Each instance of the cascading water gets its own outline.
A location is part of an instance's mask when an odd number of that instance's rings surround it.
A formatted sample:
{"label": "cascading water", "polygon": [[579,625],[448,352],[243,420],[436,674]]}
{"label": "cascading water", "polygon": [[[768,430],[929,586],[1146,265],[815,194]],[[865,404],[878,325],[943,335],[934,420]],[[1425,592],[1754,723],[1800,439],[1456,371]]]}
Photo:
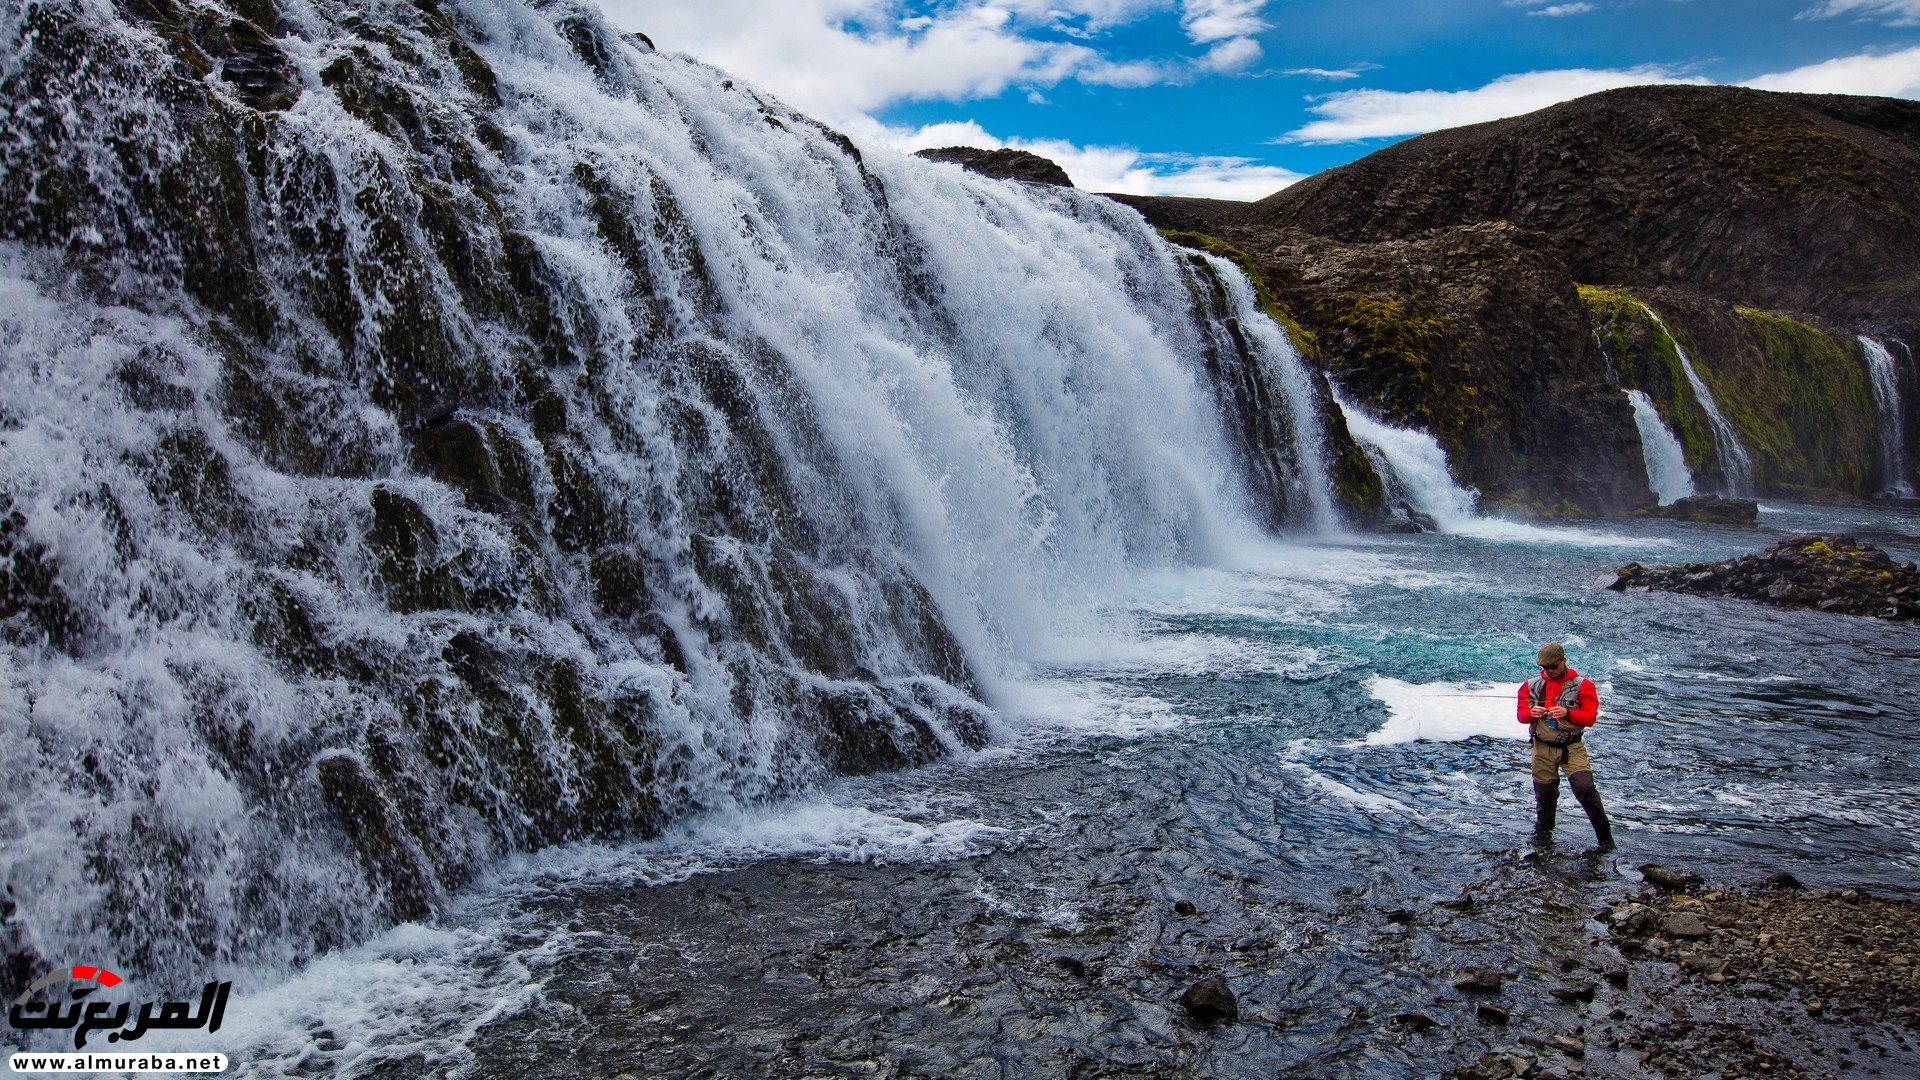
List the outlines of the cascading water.
{"label": "cascading water", "polygon": [[1863,335],[1858,338],[1868,362],[1872,391],[1879,414],[1883,453],[1883,486],[1888,493],[1900,498],[1911,498],[1916,495],[1907,470],[1905,447],[1904,414],[1899,385],[1898,372],[1893,357],[1882,343]]}
{"label": "cascading water", "polygon": [[[9,113],[0,154],[0,562],[0,730],[4,730],[8,974],[99,955],[156,978],[283,968],[389,920],[422,914],[502,853],[575,837],[644,832],[679,814],[791,792],[827,774],[908,764],[989,738],[988,700],[1092,621],[1103,597],[1146,567],[1200,560],[1270,524],[1208,372],[1224,336],[1249,338],[1290,423],[1302,504],[1282,518],[1315,528],[1332,520],[1318,421],[1297,388],[1298,363],[1230,265],[1201,274],[1125,208],[1069,190],[1021,188],[890,154],[873,154],[704,68],[615,35],[591,7],[489,0],[277,4],[278,38],[233,13],[56,0],[14,10],[0,64]],[[1240,314],[1231,326],[1194,299],[1222,281]]]}
{"label": "cascading water", "polygon": [[1711,392],[1697,373],[1688,354],[1657,313],[1650,306],[1639,304],[1643,311],[1673,346],[1684,374],[1709,423],[1724,474],[1725,496],[1746,496],[1752,493],[1753,469],[1751,460],[1733,428],[1720,411]]}
{"label": "cascading water", "polygon": [[1230,260],[1204,252],[1189,255],[1208,282],[1219,284],[1222,295],[1214,345],[1209,351],[1210,381],[1220,394],[1230,429],[1240,436],[1241,450],[1253,471],[1255,491],[1273,497],[1268,516],[1274,525],[1300,524],[1323,532],[1338,528],[1323,416],[1330,401],[1282,327],[1263,311],[1253,283]]}
{"label": "cascading water", "polygon": [[1648,396],[1640,390],[1629,389],[1625,391],[1631,402],[1639,434],[1650,487],[1662,505],[1695,494],[1692,475],[1686,464],[1682,445],[1663,422]]}
{"label": "cascading water", "polygon": [[1389,486],[1389,503],[1404,503],[1431,519],[1442,532],[1467,532],[1477,520],[1477,493],[1461,488],[1450,475],[1445,452],[1431,434],[1419,430],[1393,427],[1376,419],[1336,396],[1336,403],[1345,416],[1350,431],[1375,463],[1376,469]]}

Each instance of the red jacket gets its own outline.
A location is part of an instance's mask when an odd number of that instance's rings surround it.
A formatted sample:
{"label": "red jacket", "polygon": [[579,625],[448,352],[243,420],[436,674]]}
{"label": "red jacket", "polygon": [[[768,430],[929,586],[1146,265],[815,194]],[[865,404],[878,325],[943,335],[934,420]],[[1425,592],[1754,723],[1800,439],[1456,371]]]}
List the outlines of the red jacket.
{"label": "red jacket", "polygon": [[[1590,727],[1596,722],[1599,708],[1596,688],[1591,681],[1583,678],[1569,666],[1560,680],[1548,678],[1545,684],[1544,703],[1550,707],[1557,704],[1562,689],[1566,680],[1579,680],[1578,706],[1569,711],[1568,718],[1577,726]],[[1517,715],[1518,721],[1523,724],[1532,723],[1528,690],[1528,684],[1523,682],[1519,687]]]}

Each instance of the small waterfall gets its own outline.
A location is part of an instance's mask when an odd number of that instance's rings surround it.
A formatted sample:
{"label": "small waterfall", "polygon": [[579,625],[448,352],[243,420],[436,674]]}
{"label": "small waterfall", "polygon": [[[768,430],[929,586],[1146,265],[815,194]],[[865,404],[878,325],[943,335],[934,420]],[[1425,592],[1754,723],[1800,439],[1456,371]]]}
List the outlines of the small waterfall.
{"label": "small waterfall", "polygon": [[1673,345],[1684,373],[1709,423],[1725,478],[1725,495],[1732,497],[1752,495],[1753,469],[1751,460],[1733,428],[1720,411],[1710,391],[1697,373],[1688,354],[1657,313],[1643,302],[1640,307]]}
{"label": "small waterfall", "polygon": [[1336,396],[1336,402],[1344,414],[1350,431],[1366,450],[1389,489],[1389,505],[1404,503],[1432,519],[1441,532],[1469,532],[1480,519],[1477,513],[1477,493],[1459,487],[1450,474],[1445,453],[1431,434],[1419,430],[1393,427],[1378,420]]}
{"label": "small waterfall", "polygon": [[1868,362],[1871,385],[1879,415],[1882,445],[1884,487],[1887,493],[1902,498],[1915,497],[1915,490],[1909,478],[1906,461],[1903,405],[1900,392],[1898,371],[1893,357],[1881,342],[1863,335],[1858,337]]}
{"label": "small waterfall", "polygon": [[[1252,282],[1231,260],[1207,253],[1194,253],[1212,279],[1223,286],[1225,304],[1216,346],[1211,355],[1218,358],[1211,379],[1229,414],[1228,427],[1240,434],[1244,454],[1255,474],[1255,490],[1279,496],[1269,515],[1274,526],[1300,526],[1323,532],[1338,528],[1323,413],[1328,403],[1286,332],[1262,309]],[[1230,369],[1224,361],[1229,356],[1237,361]]]}
{"label": "small waterfall", "polygon": [[1662,505],[1695,494],[1692,475],[1686,464],[1682,445],[1663,422],[1649,397],[1640,390],[1630,389],[1625,391],[1631,402],[1639,433],[1650,487]]}

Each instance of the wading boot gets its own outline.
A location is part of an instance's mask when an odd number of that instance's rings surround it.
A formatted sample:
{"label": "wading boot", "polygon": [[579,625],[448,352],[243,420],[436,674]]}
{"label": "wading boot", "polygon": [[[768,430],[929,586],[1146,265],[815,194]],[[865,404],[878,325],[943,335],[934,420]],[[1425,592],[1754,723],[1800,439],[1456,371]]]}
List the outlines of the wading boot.
{"label": "wading boot", "polygon": [[1596,789],[1580,790],[1576,789],[1575,795],[1587,815],[1596,835],[1598,850],[1604,852],[1614,850],[1615,846],[1612,835],[1609,821],[1604,810],[1600,796]]}
{"label": "wading boot", "polygon": [[1536,824],[1533,835],[1537,842],[1546,843],[1551,841],[1555,820],[1559,789],[1558,783],[1546,784],[1535,782],[1534,787],[1536,803]]}

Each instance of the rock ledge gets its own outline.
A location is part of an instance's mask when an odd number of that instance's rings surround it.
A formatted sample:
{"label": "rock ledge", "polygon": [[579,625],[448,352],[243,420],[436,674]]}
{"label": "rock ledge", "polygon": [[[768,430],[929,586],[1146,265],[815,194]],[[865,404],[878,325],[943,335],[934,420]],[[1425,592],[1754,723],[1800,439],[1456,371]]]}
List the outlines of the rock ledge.
{"label": "rock ledge", "polygon": [[1763,551],[1718,562],[1645,567],[1635,562],[1619,569],[1607,588],[1614,590],[1651,589],[1747,599],[1773,604],[1908,621],[1920,620],[1920,572],[1913,562],[1897,563],[1886,552],[1847,537],[1793,536]]}

